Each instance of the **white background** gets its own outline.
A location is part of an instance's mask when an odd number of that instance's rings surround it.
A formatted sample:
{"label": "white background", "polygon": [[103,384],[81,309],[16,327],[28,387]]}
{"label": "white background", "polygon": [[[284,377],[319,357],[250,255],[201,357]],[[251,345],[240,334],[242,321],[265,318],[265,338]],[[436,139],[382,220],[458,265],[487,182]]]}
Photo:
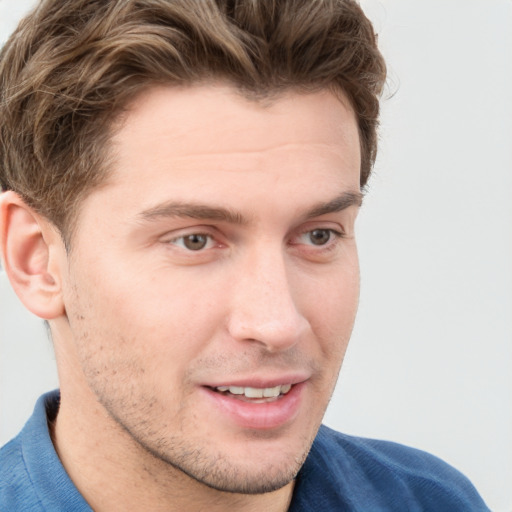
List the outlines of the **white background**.
{"label": "white background", "polygon": [[[493,511],[512,512],[512,18],[511,0],[364,0],[363,6],[375,25],[389,66],[390,83],[383,109],[380,154],[358,226],[362,282],[360,312],[336,392],[325,419],[329,425],[352,434],[393,440],[431,451],[463,471],[471,479]],[[17,432],[29,415],[36,397],[42,392],[57,386],[52,350],[40,321],[25,313],[9,289],[5,275],[0,275],[0,445]],[[0,0],[0,41],[4,40],[31,1]]]}

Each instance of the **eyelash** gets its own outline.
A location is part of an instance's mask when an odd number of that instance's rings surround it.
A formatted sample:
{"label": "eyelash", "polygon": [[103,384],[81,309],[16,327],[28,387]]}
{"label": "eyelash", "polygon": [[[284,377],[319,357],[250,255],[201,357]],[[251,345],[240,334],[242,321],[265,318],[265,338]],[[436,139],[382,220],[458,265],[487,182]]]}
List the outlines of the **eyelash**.
{"label": "eyelash", "polygon": [[336,245],[336,241],[344,237],[344,232],[340,231],[330,228],[324,228],[320,228],[316,228],[305,231],[299,235],[300,238],[306,236],[310,236],[316,231],[329,233],[329,237],[325,244],[316,244],[312,243],[307,245],[312,247],[316,247],[320,248],[325,251],[333,249]]}
{"label": "eyelash", "polygon": [[[168,241],[167,243],[175,245],[191,253],[200,253],[205,250],[213,248],[212,244],[215,242],[214,236],[208,233],[194,232],[176,237]],[[325,243],[321,244],[303,244],[307,246],[319,248],[319,251],[328,251],[334,249],[336,245],[335,242],[345,236],[343,232],[330,228],[314,228],[300,233],[297,238],[301,238],[307,236],[311,236],[315,231],[320,232],[325,232],[329,234],[329,237]],[[203,237],[207,239],[204,246],[200,247],[196,250],[186,246],[186,240],[192,237]],[[301,243],[291,243],[292,247]],[[180,240],[183,243],[179,243]]]}
{"label": "eyelash", "polygon": [[[180,236],[172,239],[167,242],[178,246],[185,250],[192,252],[201,252],[207,248],[205,247],[202,247],[195,251],[185,246],[186,240],[192,237],[203,237],[207,238],[206,245],[208,245],[208,241],[210,242],[210,246],[214,242],[214,238],[211,234],[198,232],[196,233],[191,233]],[[183,244],[176,243],[182,240]],[[206,247],[211,249],[213,247]]]}

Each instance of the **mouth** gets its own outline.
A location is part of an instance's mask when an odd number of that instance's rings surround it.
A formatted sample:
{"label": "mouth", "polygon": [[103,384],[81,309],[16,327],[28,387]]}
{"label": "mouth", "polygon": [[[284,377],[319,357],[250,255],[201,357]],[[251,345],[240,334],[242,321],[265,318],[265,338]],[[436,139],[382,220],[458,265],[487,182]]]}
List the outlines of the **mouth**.
{"label": "mouth", "polygon": [[212,382],[202,385],[202,395],[214,412],[212,418],[216,418],[225,425],[246,430],[277,431],[286,425],[291,425],[306,406],[309,395],[308,389],[310,376],[306,373],[291,372],[286,375],[276,376],[247,376],[227,381]]}
{"label": "mouth", "polygon": [[292,388],[292,384],[282,384],[271,387],[258,388],[258,387],[226,386],[219,386],[211,388],[214,392],[237,399],[241,401],[253,403],[268,403],[276,401],[290,392]]}

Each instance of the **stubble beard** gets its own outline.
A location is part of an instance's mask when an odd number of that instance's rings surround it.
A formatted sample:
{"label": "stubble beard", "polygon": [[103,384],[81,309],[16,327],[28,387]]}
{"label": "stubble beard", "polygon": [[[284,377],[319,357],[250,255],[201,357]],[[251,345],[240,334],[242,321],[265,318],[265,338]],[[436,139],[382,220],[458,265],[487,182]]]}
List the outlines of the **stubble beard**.
{"label": "stubble beard", "polygon": [[[168,474],[172,478],[177,475],[181,479],[185,476],[209,488],[220,492],[253,495],[263,494],[276,491],[284,487],[294,480],[306,459],[318,429],[310,437],[304,436],[301,442],[302,451],[298,454],[284,453],[280,461],[270,466],[255,469],[249,460],[245,466],[236,465],[222,452],[215,453],[196,447],[190,448],[191,442],[186,443],[181,439],[173,436],[153,439],[150,433],[141,428],[130,428],[107,407],[108,414],[154,462],[153,467],[159,469],[160,474]],[[209,441],[205,439],[201,441],[205,444]]]}

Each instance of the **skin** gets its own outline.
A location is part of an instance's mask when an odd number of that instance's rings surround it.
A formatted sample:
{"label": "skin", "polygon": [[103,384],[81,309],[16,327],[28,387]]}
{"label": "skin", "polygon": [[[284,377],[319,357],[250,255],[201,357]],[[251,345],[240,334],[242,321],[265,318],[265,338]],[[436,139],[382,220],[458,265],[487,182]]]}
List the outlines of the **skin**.
{"label": "skin", "polygon": [[[18,200],[3,200],[5,224],[21,233],[30,216],[42,233],[37,257],[28,249],[10,253],[32,255],[32,270],[45,269],[49,300],[28,306],[50,321],[55,344],[61,389],[61,406],[53,431],[54,443],[67,472],[94,510],[287,510],[295,477],[308,453],[335,385],[354,322],[359,294],[359,273],[354,229],[359,203],[359,138],[354,114],[342,96],[327,91],[305,94],[288,91],[265,103],[247,100],[229,87],[217,84],[185,88],[153,88],[134,100],[112,141],[113,171],[107,181],[84,200],[68,254],[55,230]],[[270,382],[296,383],[295,409],[277,424],[243,425],[218,405],[212,387],[244,381],[265,386]],[[4,236],[4,250],[9,253],[11,242]]]}

